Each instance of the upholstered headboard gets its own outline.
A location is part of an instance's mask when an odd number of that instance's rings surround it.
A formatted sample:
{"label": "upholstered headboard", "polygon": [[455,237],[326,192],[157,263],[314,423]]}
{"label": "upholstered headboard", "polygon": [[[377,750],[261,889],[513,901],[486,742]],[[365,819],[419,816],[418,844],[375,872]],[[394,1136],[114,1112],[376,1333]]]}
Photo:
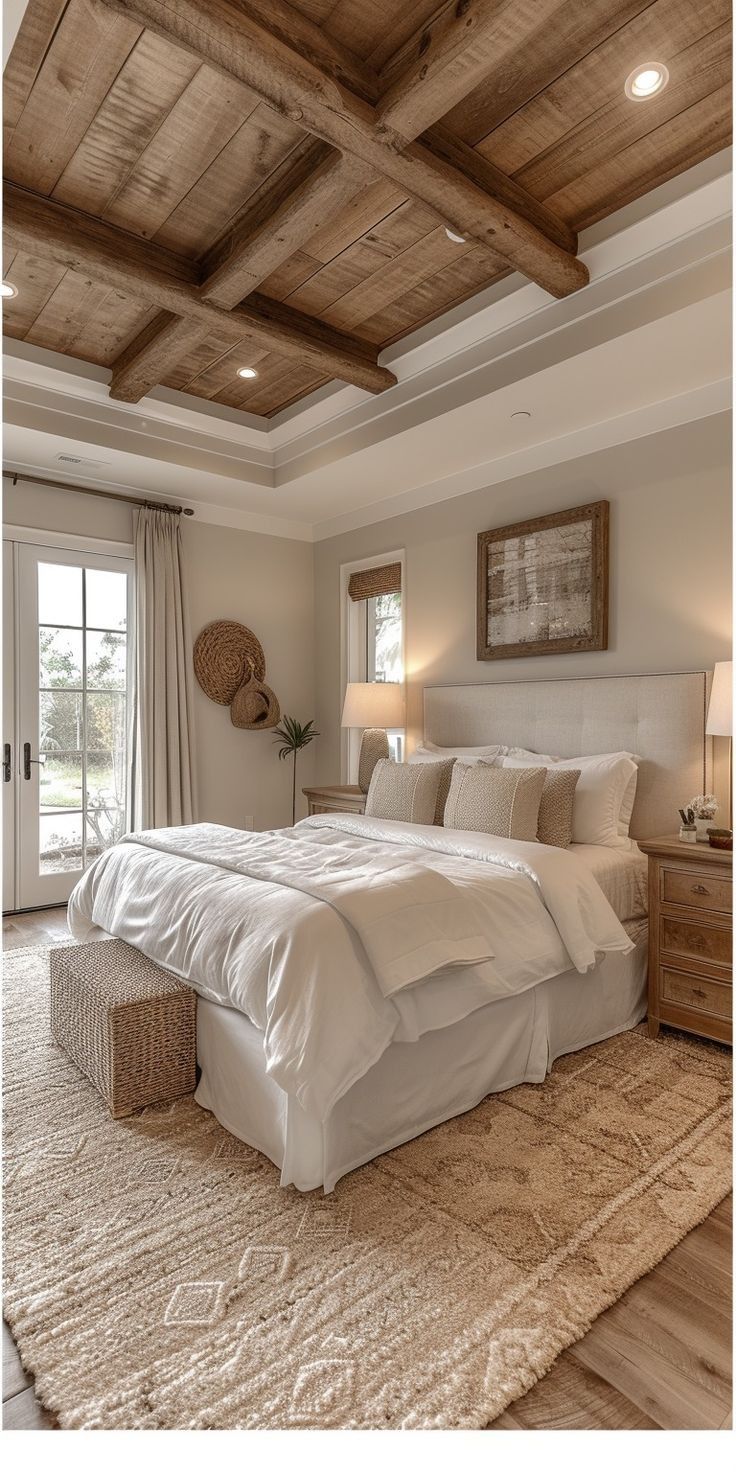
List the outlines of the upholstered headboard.
{"label": "upholstered headboard", "polygon": [[698,791],[708,791],[711,778],[711,743],[705,734],[708,682],[706,671],[675,674],[652,674],[471,685],[427,687],[424,692],[424,736],[442,746],[469,745],[499,742],[564,757],[627,750],[641,757],[631,834],[639,839],[675,831],[678,808]]}

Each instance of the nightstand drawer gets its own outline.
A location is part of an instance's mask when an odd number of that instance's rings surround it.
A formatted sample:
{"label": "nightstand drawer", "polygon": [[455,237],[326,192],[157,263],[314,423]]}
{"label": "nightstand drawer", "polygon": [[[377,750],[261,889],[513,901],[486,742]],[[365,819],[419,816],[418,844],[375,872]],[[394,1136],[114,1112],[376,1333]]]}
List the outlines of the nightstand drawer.
{"label": "nightstand drawer", "polygon": [[670,868],[662,866],[660,871],[661,879],[661,899],[668,903],[726,913],[730,913],[731,905],[731,883],[727,878],[717,877],[710,874]]}
{"label": "nightstand drawer", "polygon": [[732,988],[728,985],[700,976],[695,977],[663,966],[660,971],[660,993],[663,1001],[669,1001],[721,1017],[730,1018],[732,1010]]}
{"label": "nightstand drawer", "polygon": [[691,958],[730,968],[732,953],[732,934],[730,928],[702,923],[696,920],[680,919],[668,914],[660,917],[660,950],[687,958]]}

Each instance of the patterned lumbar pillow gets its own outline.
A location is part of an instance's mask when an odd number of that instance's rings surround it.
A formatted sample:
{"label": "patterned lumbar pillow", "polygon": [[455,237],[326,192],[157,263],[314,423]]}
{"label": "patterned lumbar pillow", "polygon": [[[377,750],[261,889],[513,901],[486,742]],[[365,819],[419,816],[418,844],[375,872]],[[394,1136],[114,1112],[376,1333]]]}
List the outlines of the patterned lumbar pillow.
{"label": "patterned lumbar pillow", "polygon": [[440,782],[443,774],[444,762],[410,765],[399,764],[383,758],[376,764],[371,779],[365,806],[365,815],[384,819],[430,825],[434,823]]}
{"label": "patterned lumbar pillow", "polygon": [[566,848],[573,842],[573,811],[575,791],[580,775],[580,769],[556,770],[549,770],[543,787],[539,809],[537,838],[541,843]]}
{"label": "patterned lumbar pillow", "polygon": [[452,772],[449,795],[445,806],[444,825],[453,829],[488,833],[496,836],[536,842],[541,797],[547,773],[545,767],[511,769],[492,767],[481,763],[471,767],[457,760]]}

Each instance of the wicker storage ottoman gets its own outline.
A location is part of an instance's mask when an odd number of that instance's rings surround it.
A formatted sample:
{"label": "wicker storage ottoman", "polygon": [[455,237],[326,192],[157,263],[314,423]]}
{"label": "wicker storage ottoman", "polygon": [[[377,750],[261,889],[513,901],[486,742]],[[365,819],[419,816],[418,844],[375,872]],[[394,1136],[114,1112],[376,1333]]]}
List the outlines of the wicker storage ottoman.
{"label": "wicker storage ottoman", "polygon": [[90,1079],[106,1101],[114,1119],[128,1115],[150,1104],[166,1102],[193,1091],[196,1086],[196,994],[170,973],[147,959],[141,952],[121,941],[113,940],[51,950],[50,957],[51,983],[51,1028],[55,1040]]}

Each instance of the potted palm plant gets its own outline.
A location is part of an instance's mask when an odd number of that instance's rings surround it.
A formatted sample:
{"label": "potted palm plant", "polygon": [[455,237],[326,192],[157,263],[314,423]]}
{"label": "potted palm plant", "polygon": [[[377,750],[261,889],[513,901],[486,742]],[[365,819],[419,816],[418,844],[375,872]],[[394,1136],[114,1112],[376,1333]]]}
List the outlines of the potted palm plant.
{"label": "potted palm plant", "polygon": [[292,827],[295,822],[296,790],[296,769],[298,752],[309,744],[320,733],[313,728],[313,721],[309,721],[303,726],[295,719],[288,716],[284,716],[281,724],[275,730],[275,737],[280,747],[278,754],[280,760],[286,760],[291,755],[293,759],[292,790]]}

